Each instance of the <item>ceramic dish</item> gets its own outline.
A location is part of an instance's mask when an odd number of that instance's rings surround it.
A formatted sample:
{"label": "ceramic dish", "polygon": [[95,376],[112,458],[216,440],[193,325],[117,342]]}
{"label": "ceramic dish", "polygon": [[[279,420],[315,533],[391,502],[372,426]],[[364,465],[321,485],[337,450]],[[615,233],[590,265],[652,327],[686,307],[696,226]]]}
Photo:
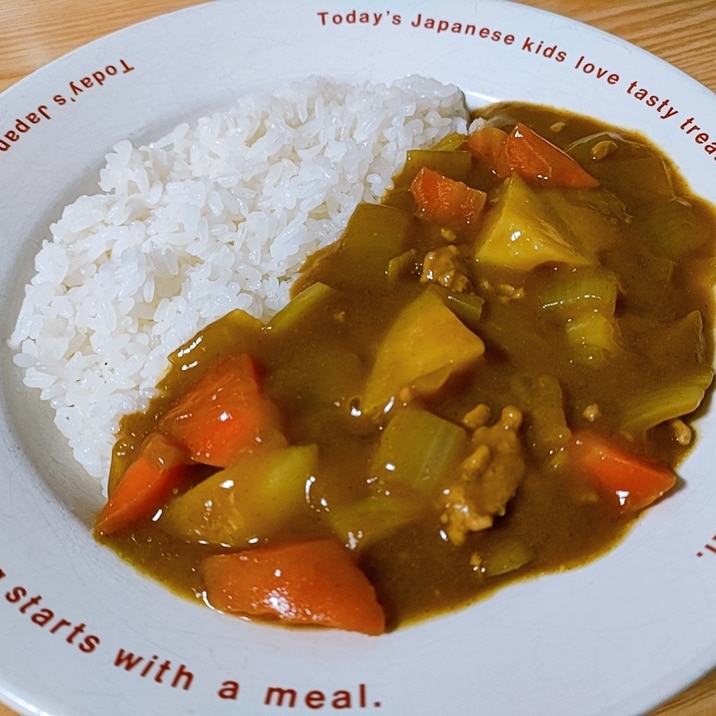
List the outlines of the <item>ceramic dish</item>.
{"label": "ceramic dish", "polygon": [[[149,139],[189,117],[226,105],[238,94],[281,77],[315,74],[388,80],[415,73],[460,85],[474,105],[497,99],[518,99],[563,107],[640,131],[669,152],[696,192],[715,203],[716,98],[711,92],[665,63],[613,37],[566,19],[497,0],[349,4],[266,0],[259,2],[216,2],[165,16],[107,37],[53,63],[0,96],[0,288],[2,399],[0,446],[0,697],[25,713],[109,716],[210,713],[216,716],[345,711],[396,716],[469,713],[592,716],[636,713],[654,706],[716,664],[716,485],[711,476],[716,450],[716,416],[699,420],[700,442],[681,471],[687,486],[650,511],[617,549],[588,567],[510,586],[470,608],[377,638],[336,632],[287,631],[226,617],[176,597],[92,541],[89,524],[101,501],[99,490],[73,461],[36,395],[21,386],[7,344],[38,243],[63,205],[91,187],[106,152],[121,138]],[[699,134],[683,129],[693,123],[702,127]]]}

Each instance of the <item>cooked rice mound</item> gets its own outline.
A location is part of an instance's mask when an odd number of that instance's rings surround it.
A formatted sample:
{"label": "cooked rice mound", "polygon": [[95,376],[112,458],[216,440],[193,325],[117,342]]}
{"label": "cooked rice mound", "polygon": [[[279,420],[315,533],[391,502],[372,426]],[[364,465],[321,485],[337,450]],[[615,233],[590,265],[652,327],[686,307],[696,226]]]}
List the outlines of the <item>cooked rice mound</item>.
{"label": "cooked rice mound", "polygon": [[379,201],[409,148],[429,146],[452,131],[466,131],[467,115],[460,90],[421,77],[410,77],[392,85],[372,84],[353,85],[316,77],[258,95],[242,96],[229,110],[180,125],[159,140],[138,148],[123,140],[108,154],[99,178],[99,193],[80,197],[65,209],[35,258],[35,268],[11,340],[26,385],[39,390],[55,411],[55,423],[68,441],[76,460],[94,477],[105,481],[121,416],[145,407],[167,365],[167,355],[207,324],[237,307],[266,320],[287,302],[291,280],[307,256],[337,238],[357,203]]}

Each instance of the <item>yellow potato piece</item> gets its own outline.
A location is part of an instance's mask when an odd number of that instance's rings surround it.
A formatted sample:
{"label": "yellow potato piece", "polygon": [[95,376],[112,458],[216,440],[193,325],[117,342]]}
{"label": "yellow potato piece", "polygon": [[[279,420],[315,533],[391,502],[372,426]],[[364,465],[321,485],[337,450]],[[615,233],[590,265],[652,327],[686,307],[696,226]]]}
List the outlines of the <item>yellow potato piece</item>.
{"label": "yellow potato piece", "polygon": [[433,291],[427,290],[403,309],[391,327],[378,349],[373,367],[366,384],[363,406],[364,413],[375,414],[392,406],[394,402],[409,402],[416,396],[430,394],[440,389],[451,376],[477,363],[484,353],[485,347],[483,341],[462,323]]}
{"label": "yellow potato piece", "polygon": [[570,231],[534,190],[515,174],[508,180],[503,193],[496,205],[487,212],[484,223],[477,237],[475,256],[479,261],[512,269],[528,271],[543,263],[556,262],[578,266],[592,264],[591,260],[577,251],[570,242]]}

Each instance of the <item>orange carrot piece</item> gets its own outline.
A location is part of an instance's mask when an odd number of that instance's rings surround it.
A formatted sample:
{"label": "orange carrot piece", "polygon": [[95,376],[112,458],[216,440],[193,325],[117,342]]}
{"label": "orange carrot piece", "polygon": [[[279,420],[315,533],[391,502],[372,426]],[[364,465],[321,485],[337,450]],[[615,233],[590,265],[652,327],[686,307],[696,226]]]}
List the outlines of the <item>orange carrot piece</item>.
{"label": "orange carrot piece", "polygon": [[199,568],[205,587],[207,601],[217,610],[268,620],[277,620],[290,625],[319,626],[359,632],[370,635],[379,635],[385,631],[385,615],[370,581],[353,560],[348,550],[336,540],[327,538],[260,547],[236,553],[212,555],[203,559]]}
{"label": "orange carrot piece", "polygon": [[451,179],[427,167],[422,167],[411,184],[410,190],[416,202],[418,216],[426,220],[440,223],[449,227],[460,228],[466,228],[475,223],[482,212],[486,201],[486,194],[480,190],[472,188],[462,182]]}
{"label": "orange carrot piece", "polygon": [[474,158],[483,163],[501,180],[507,178],[511,172],[511,168],[508,163],[505,148],[508,137],[508,133],[498,128],[487,125],[470,134],[467,139],[467,146]]}
{"label": "orange carrot piece", "polygon": [[546,181],[553,186],[567,188],[594,188],[599,186],[599,181],[582,168],[580,164],[566,153],[534,131],[523,123],[518,122],[505,142],[505,152],[508,164],[524,178],[528,180]]}
{"label": "orange carrot piece", "polygon": [[278,433],[279,420],[277,407],[261,392],[258,370],[254,361],[248,354],[233,354],[213,368],[163,415],[158,425],[159,430],[180,446],[184,446],[194,461],[216,467],[226,467],[243,451]]}
{"label": "orange carrot piece", "polygon": [[626,513],[636,512],[650,505],[673,488],[676,483],[676,475],[668,466],[647,461],[616,446],[594,433],[583,432],[574,436],[568,448],[570,458],[575,467],[584,471],[588,477],[603,494],[615,500],[621,512]]}
{"label": "orange carrot piece", "polygon": [[126,528],[143,518],[150,517],[158,510],[175,494],[189,487],[193,480],[194,467],[184,451],[171,444],[164,435],[155,432],[150,434],[141,446],[137,459],[129,466],[95,520],[94,528],[100,535],[110,535]]}

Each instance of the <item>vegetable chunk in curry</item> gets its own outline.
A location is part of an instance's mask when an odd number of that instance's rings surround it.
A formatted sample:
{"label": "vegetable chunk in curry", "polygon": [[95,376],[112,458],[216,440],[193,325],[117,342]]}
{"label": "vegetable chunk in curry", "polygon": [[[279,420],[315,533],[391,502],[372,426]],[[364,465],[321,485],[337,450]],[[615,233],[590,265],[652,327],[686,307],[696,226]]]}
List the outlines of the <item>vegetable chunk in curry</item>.
{"label": "vegetable chunk in curry", "polygon": [[227,612],[294,625],[326,626],[376,634],[471,602],[516,579],[583,565],[616,544],[643,509],[665,498],[678,482],[675,469],[693,444],[692,425],[712,381],[714,218],[711,207],[692,195],[667,159],[642,137],[549,108],[514,103],[483,109],[468,136],[452,135],[431,150],[413,150],[383,205],[359,205],[340,240],[312,257],[294,283],[292,301],[265,324],[238,310],[209,326],[169,358],[172,365],[147,411],[126,417],[114,453],[108,502],[95,522],[97,536],[135,564],[180,591]]}

